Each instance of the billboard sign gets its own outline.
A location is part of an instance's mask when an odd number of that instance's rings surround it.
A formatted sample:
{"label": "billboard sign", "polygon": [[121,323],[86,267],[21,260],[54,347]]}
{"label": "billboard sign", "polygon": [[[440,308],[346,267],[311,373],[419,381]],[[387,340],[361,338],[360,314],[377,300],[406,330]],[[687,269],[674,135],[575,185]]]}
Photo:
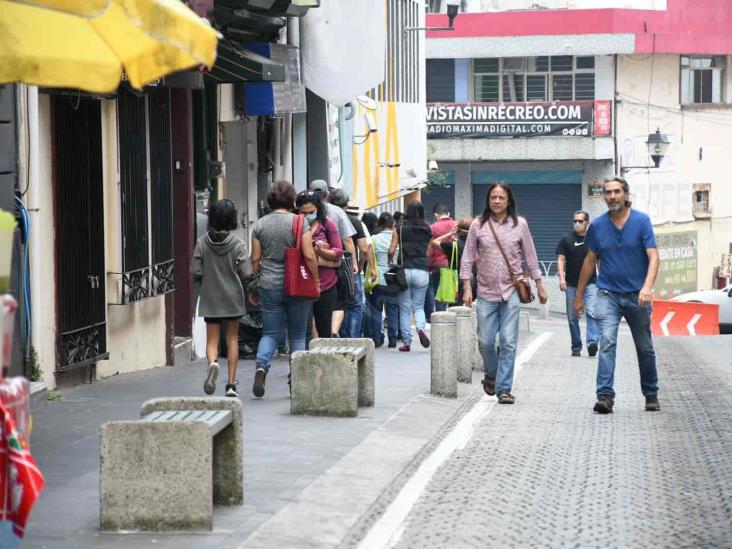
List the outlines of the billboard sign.
{"label": "billboard sign", "polygon": [[686,231],[672,233],[656,234],[656,240],[660,261],[659,273],[654,288],[654,293],[663,299],[670,299],[680,294],[697,290],[697,231]]}
{"label": "billboard sign", "polygon": [[[427,105],[427,138],[469,138],[561,136],[570,136],[589,137],[595,135],[596,128],[602,128],[602,135],[609,135],[609,125],[594,125],[594,114],[596,107],[594,101],[558,101],[554,102],[510,103],[452,103],[448,104],[436,103]],[[611,107],[608,102],[596,102],[601,104],[606,117]]]}

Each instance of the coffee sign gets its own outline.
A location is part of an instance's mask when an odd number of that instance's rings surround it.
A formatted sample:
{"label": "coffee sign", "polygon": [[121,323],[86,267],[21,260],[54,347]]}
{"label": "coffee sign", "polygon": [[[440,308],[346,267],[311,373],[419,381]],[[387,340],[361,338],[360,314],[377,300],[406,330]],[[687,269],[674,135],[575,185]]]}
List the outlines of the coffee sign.
{"label": "coffee sign", "polygon": [[566,101],[549,103],[493,103],[427,104],[427,138],[506,137],[571,136],[584,136],[588,137],[593,135],[593,113],[594,101]]}

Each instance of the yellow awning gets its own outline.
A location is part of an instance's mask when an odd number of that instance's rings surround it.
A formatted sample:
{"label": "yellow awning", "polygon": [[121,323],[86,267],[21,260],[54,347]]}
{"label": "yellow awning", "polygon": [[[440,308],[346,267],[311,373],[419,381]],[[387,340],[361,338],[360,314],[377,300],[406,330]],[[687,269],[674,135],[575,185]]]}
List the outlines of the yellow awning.
{"label": "yellow awning", "polygon": [[0,83],[20,82],[46,87],[71,88],[105,94],[116,89],[124,71],[131,85],[138,88],[167,74],[200,65],[213,66],[216,56],[217,32],[178,0],[30,0],[23,2],[0,0]]}

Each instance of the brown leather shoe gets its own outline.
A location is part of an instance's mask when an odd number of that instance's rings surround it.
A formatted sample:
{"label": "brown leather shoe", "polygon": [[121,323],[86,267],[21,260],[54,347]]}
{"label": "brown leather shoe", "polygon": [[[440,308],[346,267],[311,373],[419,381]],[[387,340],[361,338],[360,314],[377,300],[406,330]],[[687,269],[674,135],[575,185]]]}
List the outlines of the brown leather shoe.
{"label": "brown leather shoe", "polygon": [[657,395],[650,395],[645,397],[646,402],[645,407],[645,411],[660,411],[660,405],[658,400]]}
{"label": "brown leather shoe", "polygon": [[614,402],[612,398],[607,395],[599,395],[597,401],[594,406],[594,411],[600,414],[608,414],[613,412]]}
{"label": "brown leather shoe", "polygon": [[486,377],[482,381],[482,385],[485,392],[488,396],[495,396],[495,388],[496,380]]}

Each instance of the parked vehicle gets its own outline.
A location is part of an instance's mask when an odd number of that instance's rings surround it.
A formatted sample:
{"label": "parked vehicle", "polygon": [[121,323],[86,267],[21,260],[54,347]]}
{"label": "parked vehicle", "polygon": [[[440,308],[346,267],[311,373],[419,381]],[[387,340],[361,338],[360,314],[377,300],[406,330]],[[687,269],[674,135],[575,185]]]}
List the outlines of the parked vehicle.
{"label": "parked vehicle", "polygon": [[730,284],[723,289],[709,290],[704,290],[682,294],[672,299],[672,301],[719,304],[719,317],[720,333],[725,334],[732,334],[732,284]]}

